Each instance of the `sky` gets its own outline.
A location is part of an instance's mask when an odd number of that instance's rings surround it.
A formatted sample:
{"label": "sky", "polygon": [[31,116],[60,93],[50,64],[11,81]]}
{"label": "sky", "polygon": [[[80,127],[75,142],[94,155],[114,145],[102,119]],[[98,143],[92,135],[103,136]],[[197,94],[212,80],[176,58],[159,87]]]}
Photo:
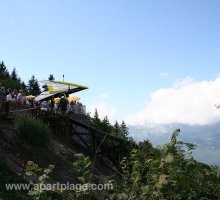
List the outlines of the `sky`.
{"label": "sky", "polygon": [[124,120],[129,125],[151,126],[153,124],[183,123],[193,125],[203,125],[215,123],[220,121],[220,110],[215,109],[214,104],[220,103],[220,12],[220,0],[186,0],[182,1],[174,0],[140,0],[136,1],[126,0],[115,1],[85,0],[81,1],[71,0],[60,1],[56,0],[42,0],[34,1],[24,0],[14,1],[10,0],[6,1],[0,0],[1,11],[0,16],[1,29],[0,34],[0,60],[3,60],[10,71],[15,67],[21,79],[27,83],[33,74],[40,81],[48,78],[49,74],[53,74],[56,80],[62,80],[62,75],[65,74],[65,81],[73,82],[88,86],[89,89],[76,94],[87,107],[87,111],[93,113],[96,107],[101,117],[107,115],[112,123]]}

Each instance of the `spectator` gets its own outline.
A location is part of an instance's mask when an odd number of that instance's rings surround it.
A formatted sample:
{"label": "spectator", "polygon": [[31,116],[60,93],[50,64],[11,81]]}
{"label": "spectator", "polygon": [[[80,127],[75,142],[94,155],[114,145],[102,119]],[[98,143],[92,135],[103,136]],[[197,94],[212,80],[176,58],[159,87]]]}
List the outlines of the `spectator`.
{"label": "spectator", "polygon": [[54,112],[55,103],[54,96],[50,101],[50,111],[53,112]]}
{"label": "spectator", "polygon": [[24,101],[23,94],[22,95],[23,91],[21,90],[19,90],[19,92],[17,96],[17,103],[19,107],[22,107],[24,105]]}
{"label": "spectator", "polygon": [[65,114],[67,110],[67,106],[68,102],[65,96],[61,98],[60,101],[60,108],[62,116],[64,116],[64,114]]}
{"label": "spectator", "polygon": [[15,88],[12,93],[12,100],[13,98],[16,102],[17,96],[17,90]]}
{"label": "spectator", "polygon": [[74,108],[76,104],[76,101],[71,100],[70,105],[69,103],[70,107],[70,112],[73,113],[74,113]]}
{"label": "spectator", "polygon": [[10,105],[13,99],[12,98],[12,93],[11,89],[8,89],[6,98],[5,107],[5,113],[7,116],[10,111]]}

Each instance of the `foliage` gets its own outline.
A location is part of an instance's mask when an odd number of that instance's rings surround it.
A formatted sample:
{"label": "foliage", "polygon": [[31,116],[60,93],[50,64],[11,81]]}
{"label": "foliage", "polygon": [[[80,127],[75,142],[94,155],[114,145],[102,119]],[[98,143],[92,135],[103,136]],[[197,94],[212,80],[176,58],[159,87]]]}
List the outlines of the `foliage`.
{"label": "foliage", "polygon": [[48,179],[49,181],[49,176],[48,176],[53,170],[55,166],[53,165],[49,165],[48,168],[42,168],[37,164],[32,161],[28,161],[26,165],[26,176],[27,176],[29,180],[29,184],[33,187],[29,190],[28,195],[34,200],[47,200],[58,199],[63,200],[61,199],[66,199],[66,193],[65,191],[53,190],[53,188],[47,187],[46,188]]}
{"label": "foliage", "polygon": [[41,90],[40,91],[40,87],[38,83],[37,78],[36,80],[34,75],[33,74],[31,78],[28,82],[28,84],[27,88],[29,93],[33,95],[37,95],[40,94]]}
{"label": "foliage", "polygon": [[101,121],[99,117],[97,109],[95,109],[95,112],[93,118],[91,118],[91,122],[93,127],[99,129],[101,126]]}
{"label": "foliage", "polygon": [[128,127],[126,125],[124,121],[123,120],[120,126],[120,131],[125,139],[126,137],[127,139],[129,132],[128,131]]}
{"label": "foliage", "polygon": [[82,158],[77,161],[73,163],[74,168],[76,168],[78,173],[77,176],[77,177],[80,182],[84,187],[78,188],[78,190],[75,190],[75,199],[91,199],[91,194],[89,191],[89,187],[92,182],[91,183],[92,172],[92,168],[93,164],[90,158],[91,157],[86,156],[82,156]]}
{"label": "foliage", "polygon": [[93,127],[97,129],[107,133],[118,137],[124,139],[128,140],[128,137],[129,131],[127,127],[127,126],[123,120],[120,126],[116,120],[115,125],[111,125],[107,116],[106,115],[102,121],[99,117],[99,115],[97,109],[95,109],[95,111],[94,115],[91,119],[92,128]]}
{"label": "foliage", "polygon": [[114,129],[116,137],[117,136],[119,136],[120,132],[120,127],[118,123],[118,121],[116,121],[114,125]]}
{"label": "foliage", "polygon": [[14,68],[11,74],[11,79],[14,80],[18,80],[18,76],[17,73],[16,68]]}
{"label": "foliage", "polygon": [[154,148],[152,144],[147,140],[144,141],[139,143],[137,147],[137,159],[141,161],[143,160],[152,158],[153,159],[155,157],[160,157],[161,155],[161,153],[160,149],[156,148]]}
{"label": "foliage", "polygon": [[48,80],[53,81],[56,79],[54,77],[53,74],[50,74],[48,78]]}
{"label": "foliage", "polygon": [[11,76],[8,71],[8,70],[3,61],[0,64],[0,81],[4,87],[9,88],[20,90],[18,89],[24,89],[22,90],[26,93],[27,92],[25,83],[21,81],[19,77],[15,68],[13,70],[11,74]]}
{"label": "foliage", "polygon": [[42,146],[46,145],[49,139],[49,136],[51,132],[48,125],[47,125],[38,119],[36,119],[28,115],[21,115],[16,117],[16,121],[15,125],[18,135],[21,140],[24,140],[33,145],[38,146]]}
{"label": "foliage", "polygon": [[[114,199],[150,199],[148,200],[160,199],[220,199],[220,170],[216,167],[197,162],[191,157],[192,150],[196,147],[193,144],[177,141],[177,137],[180,131],[178,128],[174,132],[170,142],[160,149],[156,151],[157,155],[153,156],[149,155],[144,156],[140,151],[140,149],[134,149],[131,153],[129,157],[123,159],[121,163],[123,174],[123,178],[122,182],[118,187],[116,191],[111,198]],[[148,149],[155,154],[155,151],[148,142],[144,148]],[[143,143],[142,146],[141,152],[143,149]]]}
{"label": "foliage", "polygon": [[101,130],[108,133],[111,133],[113,129],[112,125],[111,125],[107,116],[105,116],[101,123]]}
{"label": "foliage", "polygon": [[2,79],[4,77],[7,78],[9,77],[9,73],[3,61],[2,61],[0,65],[0,75]]}

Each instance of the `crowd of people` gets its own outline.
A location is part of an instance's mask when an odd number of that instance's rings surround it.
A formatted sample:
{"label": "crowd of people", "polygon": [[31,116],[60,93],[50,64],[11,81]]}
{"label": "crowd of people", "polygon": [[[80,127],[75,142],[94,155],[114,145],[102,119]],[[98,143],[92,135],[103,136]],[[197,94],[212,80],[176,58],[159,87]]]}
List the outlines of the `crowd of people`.
{"label": "crowd of people", "polygon": [[62,94],[62,95],[58,102],[53,98],[50,99],[45,101],[42,101],[40,105],[41,110],[44,110],[50,112],[61,113],[62,115],[74,113],[77,114],[86,114],[86,110],[84,105],[82,105],[82,103],[78,101],[72,100],[70,102],[65,94]]}
{"label": "crowd of people", "polygon": [[11,110],[16,108],[19,109],[23,108],[27,103],[26,102],[25,94],[22,89],[18,91],[15,89],[6,89],[5,87],[1,86],[0,89],[0,98],[1,108],[4,113],[5,111],[5,114],[8,114]]}
{"label": "crowd of people", "polygon": [[65,93],[61,94],[60,95],[59,101],[55,101],[54,97],[50,97],[52,98],[42,101],[35,101],[35,99],[33,95],[30,99],[30,96],[26,96],[22,89],[18,91],[15,89],[7,89],[4,87],[0,85],[0,110],[7,115],[11,111],[24,109],[33,108],[38,108],[44,111],[49,112],[60,113],[63,115],[72,113],[81,114],[85,114],[86,110],[84,105],[78,101],[72,100],[69,101],[67,95],[66,97]]}

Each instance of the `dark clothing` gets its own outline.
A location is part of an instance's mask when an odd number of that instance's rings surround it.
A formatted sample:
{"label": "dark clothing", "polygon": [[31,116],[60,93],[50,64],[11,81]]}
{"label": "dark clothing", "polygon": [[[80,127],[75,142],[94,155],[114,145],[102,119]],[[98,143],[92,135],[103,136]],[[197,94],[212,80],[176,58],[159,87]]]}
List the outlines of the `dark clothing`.
{"label": "dark clothing", "polygon": [[65,98],[61,98],[60,103],[60,107],[62,112],[66,112],[67,108],[67,100]]}

